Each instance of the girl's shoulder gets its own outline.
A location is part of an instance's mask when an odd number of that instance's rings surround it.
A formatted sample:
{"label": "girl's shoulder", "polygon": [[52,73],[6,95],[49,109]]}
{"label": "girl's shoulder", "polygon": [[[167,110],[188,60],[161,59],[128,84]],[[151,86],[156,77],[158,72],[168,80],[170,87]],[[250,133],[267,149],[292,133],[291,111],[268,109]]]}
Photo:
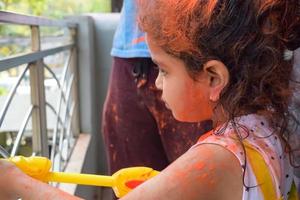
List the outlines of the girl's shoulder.
{"label": "girl's shoulder", "polygon": [[242,172],[239,162],[229,151],[224,151],[224,148],[213,144],[207,144],[203,145],[200,145],[196,148],[190,150],[176,160],[158,175],[144,183],[128,194],[125,199],[135,200],[140,199],[148,200],[153,199],[169,200],[167,199],[177,200],[184,199],[189,200],[200,199],[213,200],[217,199],[230,200],[240,200],[242,197],[242,190],[243,188],[241,184]]}
{"label": "girl's shoulder", "polygon": [[230,122],[214,129],[203,136],[199,138],[198,142],[191,148],[194,148],[200,144],[209,143],[217,144],[222,146],[234,153],[238,157],[241,162],[244,162],[245,158],[244,146],[246,145],[250,146],[258,151],[269,160],[283,160],[284,155],[285,155],[282,142],[278,136],[275,129],[272,128],[264,117],[258,115],[252,114],[251,115],[243,116],[234,120],[234,122]]}
{"label": "girl's shoulder", "polygon": [[[255,172],[252,165],[258,163],[250,163],[250,152],[257,152],[261,156],[269,171],[274,181],[277,196],[285,195],[289,189],[292,177],[292,168],[289,163],[288,156],[284,151],[283,144],[276,132],[269,124],[265,118],[259,115],[251,114],[252,115],[243,116],[221,127],[216,128],[206,135],[200,138],[196,145],[193,146],[192,149],[204,144],[214,144],[219,145],[228,150],[238,159],[241,166],[245,172],[245,184],[249,186],[254,186],[259,185],[256,179]],[[257,189],[251,189],[250,192],[244,193],[244,195],[252,193],[250,197],[254,192],[257,200],[263,197]],[[287,176],[290,180],[285,180]],[[245,186],[243,190],[248,190]],[[243,199],[248,199],[245,195]]]}

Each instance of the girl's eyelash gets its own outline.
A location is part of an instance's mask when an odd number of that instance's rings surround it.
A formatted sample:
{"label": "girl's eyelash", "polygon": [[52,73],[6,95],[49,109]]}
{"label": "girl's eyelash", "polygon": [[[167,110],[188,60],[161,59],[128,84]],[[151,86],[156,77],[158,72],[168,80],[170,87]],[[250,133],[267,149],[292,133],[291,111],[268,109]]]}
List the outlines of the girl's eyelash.
{"label": "girl's eyelash", "polygon": [[161,75],[166,75],[167,73],[164,69],[160,68],[159,69],[159,73],[163,74]]}
{"label": "girl's eyelash", "polygon": [[163,74],[161,75],[165,75],[168,73],[166,71],[157,64],[153,66],[155,67],[154,68],[159,71],[159,73]]}

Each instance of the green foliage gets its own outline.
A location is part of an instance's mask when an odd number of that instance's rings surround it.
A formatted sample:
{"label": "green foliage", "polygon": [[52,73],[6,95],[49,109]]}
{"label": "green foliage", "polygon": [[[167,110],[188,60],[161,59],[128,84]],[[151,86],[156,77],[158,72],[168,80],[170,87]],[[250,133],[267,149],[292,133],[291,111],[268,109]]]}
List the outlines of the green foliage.
{"label": "green foliage", "polygon": [[[13,12],[31,15],[49,17],[47,18],[61,19],[69,15],[76,15],[84,13],[111,12],[111,0],[52,0],[0,0],[0,10],[4,10],[8,11]],[[0,24],[0,38],[7,38],[16,37],[20,38],[25,37],[30,38],[30,28],[27,26],[6,25]],[[11,45],[2,47],[0,43],[0,59],[13,54],[22,52],[24,48],[22,46],[18,49]],[[52,29],[45,30],[45,27],[43,31],[47,34],[52,35],[59,31]]]}
{"label": "green foliage", "polygon": [[74,15],[83,13],[98,12],[111,12],[111,0],[71,0],[54,0],[56,1],[50,0],[0,0],[0,10],[6,10],[20,13],[40,16],[44,16],[53,18],[61,18],[67,15]]}
{"label": "green foliage", "polygon": [[0,3],[0,5],[2,10],[7,10],[11,11],[18,12],[26,13],[36,15],[40,15],[42,12],[43,11],[46,0],[1,0]]}
{"label": "green foliage", "polygon": [[4,87],[0,87],[0,96],[2,96],[7,95],[9,91],[5,88]]}
{"label": "green foliage", "polygon": [[[63,18],[68,15],[77,15],[83,13],[111,12],[111,0],[54,0],[56,1],[50,0],[0,0],[0,10],[4,10],[14,12],[25,14],[40,16],[43,16],[51,18],[59,19]],[[5,26],[0,24],[0,38],[4,36],[10,35],[15,36],[29,36],[31,31],[23,26],[15,27],[11,27]]]}
{"label": "green foliage", "polygon": [[98,1],[94,0],[92,4],[94,6],[91,9],[92,12],[97,12],[97,10],[101,12],[110,12],[111,10],[111,1],[109,0],[102,0]]}

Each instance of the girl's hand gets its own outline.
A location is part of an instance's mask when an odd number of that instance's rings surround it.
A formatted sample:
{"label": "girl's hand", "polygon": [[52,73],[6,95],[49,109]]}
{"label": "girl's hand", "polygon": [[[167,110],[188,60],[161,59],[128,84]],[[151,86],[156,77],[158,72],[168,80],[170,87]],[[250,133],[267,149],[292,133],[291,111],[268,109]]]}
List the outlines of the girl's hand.
{"label": "girl's hand", "polygon": [[8,162],[9,161],[0,160],[0,199],[15,199],[19,198],[19,187],[21,187],[19,183],[18,185],[18,180],[23,179],[30,178],[28,177],[12,163]]}
{"label": "girl's hand", "polygon": [[38,200],[47,198],[53,200],[79,200],[80,198],[73,196],[62,191],[47,184],[34,179],[30,177],[24,173],[12,163],[8,162],[9,161],[0,160],[0,199],[11,200],[15,200],[19,198],[30,200]]}

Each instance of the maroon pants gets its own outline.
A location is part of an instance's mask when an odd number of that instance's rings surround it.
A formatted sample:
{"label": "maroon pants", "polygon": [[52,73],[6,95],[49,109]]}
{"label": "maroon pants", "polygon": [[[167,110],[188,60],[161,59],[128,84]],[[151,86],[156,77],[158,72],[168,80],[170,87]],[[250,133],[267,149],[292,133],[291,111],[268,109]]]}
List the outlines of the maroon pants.
{"label": "maroon pants", "polygon": [[106,147],[110,173],[113,173],[122,168],[133,166],[146,166],[151,167],[157,170],[161,170],[181,155],[193,145],[201,135],[210,129],[211,125],[210,121],[199,123],[185,123],[176,121],[169,110],[165,108],[164,103],[160,100],[161,92],[156,89],[154,83],[158,72],[154,65],[149,58],[140,58],[132,59],[114,58],[107,96],[105,102],[103,114],[102,131]]}

